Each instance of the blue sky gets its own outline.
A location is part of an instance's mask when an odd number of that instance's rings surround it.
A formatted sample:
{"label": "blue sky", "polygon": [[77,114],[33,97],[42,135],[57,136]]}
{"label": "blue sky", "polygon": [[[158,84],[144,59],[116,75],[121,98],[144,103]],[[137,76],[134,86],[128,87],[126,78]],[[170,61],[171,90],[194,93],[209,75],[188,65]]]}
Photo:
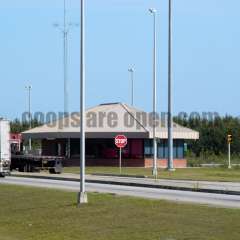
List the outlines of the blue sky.
{"label": "blue sky", "polygon": [[[152,19],[148,12],[148,7],[155,7],[158,11],[158,111],[166,111],[167,105],[167,0],[86,0],[86,19],[87,99],[87,107],[106,102],[121,102],[130,103],[130,84],[128,67],[133,65],[136,70],[135,106],[151,112],[152,104]],[[240,30],[239,26],[240,18],[239,12],[240,6],[240,0],[174,0],[173,54],[174,108],[175,113],[182,111],[190,112],[195,111],[215,111],[223,114],[227,113],[239,116],[239,109],[236,103],[240,101],[239,89],[240,67]],[[22,112],[26,110],[27,104],[25,85],[30,83],[33,87],[32,107],[34,111],[63,111],[62,34],[52,26],[57,22],[62,23],[62,9],[63,5],[61,0],[2,0],[0,10],[0,30],[1,34],[0,59],[1,92],[0,97],[0,115],[11,119],[16,117],[20,117]],[[71,30],[69,42],[69,65],[70,111],[77,111],[79,107],[79,27]],[[68,22],[79,22],[80,0],[68,0]]]}

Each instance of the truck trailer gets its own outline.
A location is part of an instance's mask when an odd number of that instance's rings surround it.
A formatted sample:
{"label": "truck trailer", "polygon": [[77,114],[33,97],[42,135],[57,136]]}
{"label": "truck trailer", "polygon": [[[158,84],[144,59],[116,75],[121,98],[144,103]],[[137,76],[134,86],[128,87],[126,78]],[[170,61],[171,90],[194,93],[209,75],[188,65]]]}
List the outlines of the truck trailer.
{"label": "truck trailer", "polygon": [[10,124],[7,120],[0,118],[0,177],[5,177],[5,176],[10,174],[11,157],[10,142]]}
{"label": "truck trailer", "polygon": [[58,174],[62,173],[63,169],[62,164],[63,157],[51,156],[40,156],[28,154],[26,155],[22,154],[12,154],[11,165],[11,170],[17,170],[20,172],[38,172],[42,170],[47,170],[52,174]]}

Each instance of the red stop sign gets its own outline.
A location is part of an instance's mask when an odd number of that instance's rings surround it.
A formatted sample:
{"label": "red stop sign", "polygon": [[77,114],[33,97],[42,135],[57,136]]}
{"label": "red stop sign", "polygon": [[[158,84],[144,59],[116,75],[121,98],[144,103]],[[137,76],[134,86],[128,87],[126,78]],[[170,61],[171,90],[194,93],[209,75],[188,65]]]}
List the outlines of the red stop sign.
{"label": "red stop sign", "polygon": [[119,135],[115,137],[115,145],[119,148],[124,148],[127,144],[127,137],[123,135]]}

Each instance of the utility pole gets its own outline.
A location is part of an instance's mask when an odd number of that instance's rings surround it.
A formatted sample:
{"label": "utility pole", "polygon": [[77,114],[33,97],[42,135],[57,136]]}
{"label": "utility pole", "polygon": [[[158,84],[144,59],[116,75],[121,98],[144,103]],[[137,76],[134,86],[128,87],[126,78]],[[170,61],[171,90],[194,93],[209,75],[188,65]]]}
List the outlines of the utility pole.
{"label": "utility pole", "polygon": [[[32,86],[28,85],[30,86],[25,86],[26,91],[27,89],[28,95],[28,115],[29,125],[29,129],[33,128],[32,127],[32,121],[31,106],[31,94]],[[29,138],[29,151],[33,150],[32,149],[32,140],[33,139]]]}
{"label": "utility pole", "polygon": [[85,0],[80,0],[81,2],[81,33],[80,40],[81,38],[80,55],[80,87],[81,85],[80,94],[80,124],[81,122],[80,131],[81,136],[80,143],[80,191],[78,195],[78,206],[79,206],[88,202],[87,193],[86,194],[85,183]]}
{"label": "utility pole", "polygon": [[128,70],[131,76],[131,104],[133,107],[134,103],[134,68],[129,68]]}
{"label": "utility pole", "polygon": [[156,110],[157,101],[156,103],[157,95],[156,89],[157,73],[156,64],[157,60],[156,47],[157,38],[156,31],[156,13],[157,13],[156,9],[150,8],[152,9],[149,9],[150,12],[153,16],[153,48],[153,170],[152,172],[156,179],[158,174],[157,163],[157,148],[156,129],[156,115],[157,109]]}
{"label": "utility pole", "polygon": [[168,38],[168,169],[169,171],[173,171],[175,170],[173,164],[173,125],[172,106],[172,0],[169,0],[169,19]]}

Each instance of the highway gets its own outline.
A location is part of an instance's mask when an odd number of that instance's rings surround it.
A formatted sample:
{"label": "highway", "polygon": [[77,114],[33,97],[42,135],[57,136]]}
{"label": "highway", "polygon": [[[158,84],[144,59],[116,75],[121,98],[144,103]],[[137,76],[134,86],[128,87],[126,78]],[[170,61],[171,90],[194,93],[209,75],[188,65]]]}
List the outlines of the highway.
{"label": "highway", "polygon": [[[223,207],[232,208],[240,208],[240,196],[220,194],[206,193],[174,190],[170,190],[153,188],[136,187],[128,186],[123,186],[107,184],[91,183],[87,183],[86,188],[88,192],[109,193],[116,194],[122,196],[129,196],[153,199],[166,200],[170,201],[190,203],[208,205]],[[69,191],[79,191],[79,183],[77,182],[57,180],[41,179],[26,178],[12,177],[8,177],[0,179],[0,184],[9,184],[25,186],[38,187],[54,189],[59,189]]]}

